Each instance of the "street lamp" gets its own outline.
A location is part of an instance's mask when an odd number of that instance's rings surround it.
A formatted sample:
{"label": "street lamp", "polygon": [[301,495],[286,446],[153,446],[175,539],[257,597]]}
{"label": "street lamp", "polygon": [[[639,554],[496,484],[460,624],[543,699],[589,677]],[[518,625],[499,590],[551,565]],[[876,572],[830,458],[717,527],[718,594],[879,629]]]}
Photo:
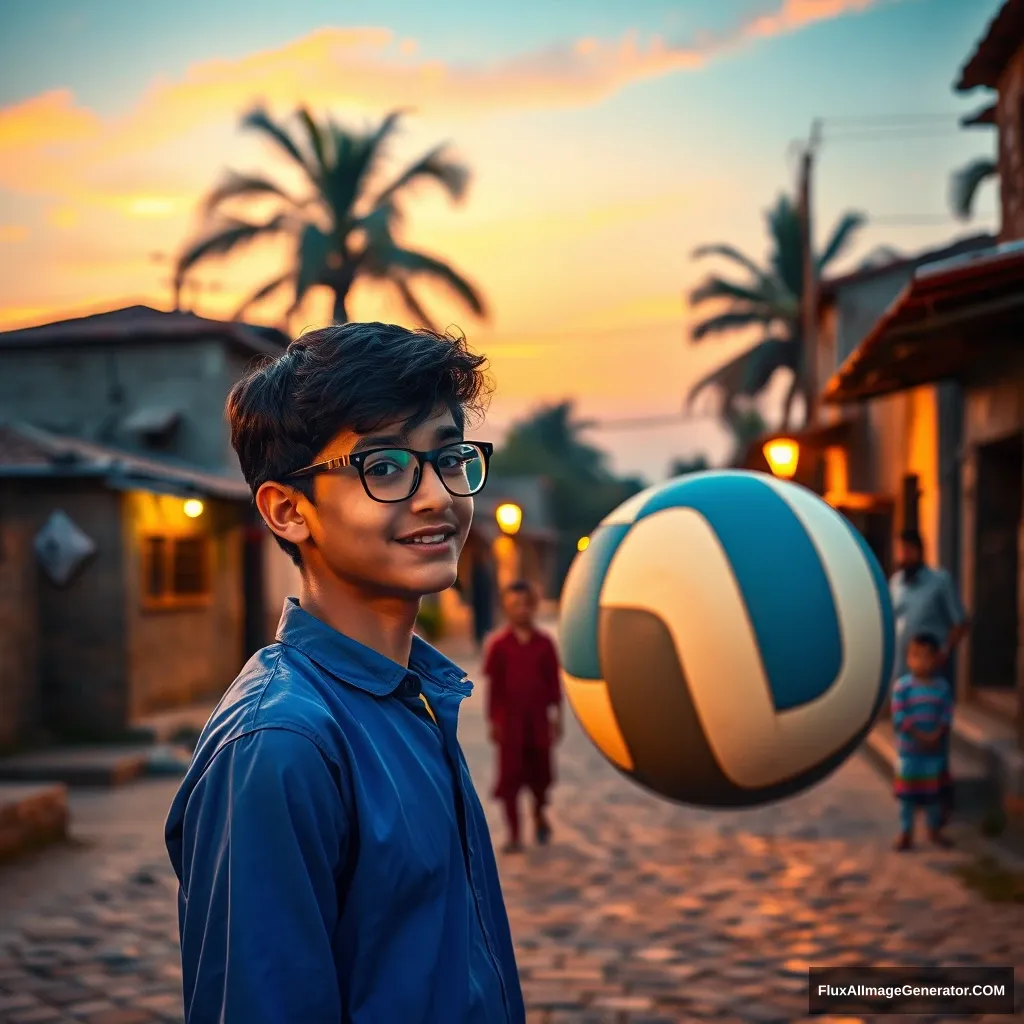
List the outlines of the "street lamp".
{"label": "street lamp", "polygon": [[790,480],[796,473],[799,457],[799,445],[794,439],[784,437],[770,440],[765,443],[762,450],[764,455],[773,474],[777,477]]}
{"label": "street lamp", "polygon": [[514,535],[519,531],[522,520],[522,509],[514,503],[503,503],[497,507],[495,514],[496,520],[502,532],[510,536]]}
{"label": "street lamp", "polygon": [[201,500],[195,498],[191,498],[184,501],[183,508],[184,514],[189,518],[197,518],[202,515],[205,506]]}

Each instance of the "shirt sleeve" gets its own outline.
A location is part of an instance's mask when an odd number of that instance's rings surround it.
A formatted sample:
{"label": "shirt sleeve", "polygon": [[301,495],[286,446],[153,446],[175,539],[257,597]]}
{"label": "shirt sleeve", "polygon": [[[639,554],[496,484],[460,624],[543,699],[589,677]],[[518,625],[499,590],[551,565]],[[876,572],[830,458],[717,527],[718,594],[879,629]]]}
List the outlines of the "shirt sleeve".
{"label": "shirt sleeve", "polygon": [[940,597],[942,602],[943,609],[951,625],[955,627],[963,625],[966,620],[966,614],[952,579],[948,572],[943,571],[941,575]]}
{"label": "shirt sleeve", "polygon": [[951,728],[954,706],[952,689],[947,680],[944,686],[944,701],[939,722],[939,727],[947,730]]}
{"label": "shirt sleeve", "polygon": [[492,638],[488,645],[483,667],[483,671],[487,679],[487,703],[486,711],[488,720],[493,722],[496,716],[503,712],[505,701],[504,678],[504,665],[500,645],[496,639]]}
{"label": "shirt sleeve", "polygon": [[908,683],[907,677],[903,677],[896,682],[894,686],[891,701],[891,716],[893,728],[896,732],[907,731],[907,719],[906,694]]}
{"label": "shirt sleeve", "polygon": [[183,862],[180,919],[186,1024],[278,1024],[286,1020],[325,1024],[342,1019],[342,1005],[331,941],[338,917],[339,896],[335,879],[348,849],[349,823],[334,769],[311,740],[293,730],[263,729],[233,741],[216,755],[188,800],[183,827]]}

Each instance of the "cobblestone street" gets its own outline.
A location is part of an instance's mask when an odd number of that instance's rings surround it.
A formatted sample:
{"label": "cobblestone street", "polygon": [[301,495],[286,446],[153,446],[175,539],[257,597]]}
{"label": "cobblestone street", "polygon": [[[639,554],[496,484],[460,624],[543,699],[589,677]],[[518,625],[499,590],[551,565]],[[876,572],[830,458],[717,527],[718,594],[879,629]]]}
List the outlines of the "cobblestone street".
{"label": "cobblestone street", "polygon": [[[956,963],[1024,965],[1024,921],[1020,906],[984,903],[949,873],[960,854],[921,852],[899,855],[889,851],[896,811],[883,783],[858,755],[820,788],[781,805],[743,813],[701,812],[664,803],[623,780],[593,751],[570,716],[560,754],[552,846],[501,859],[501,865],[531,1024],[656,1024],[691,1020],[790,1021],[806,1017],[806,972],[809,964]],[[72,793],[74,842],[0,869],[0,1020],[9,1024],[138,1024],[182,1020],[173,879],[162,846],[162,822],[176,781],[148,780],[118,789]],[[486,794],[493,772],[477,695],[464,706],[462,736],[480,791]],[[496,813],[491,819],[496,845],[503,839]]]}

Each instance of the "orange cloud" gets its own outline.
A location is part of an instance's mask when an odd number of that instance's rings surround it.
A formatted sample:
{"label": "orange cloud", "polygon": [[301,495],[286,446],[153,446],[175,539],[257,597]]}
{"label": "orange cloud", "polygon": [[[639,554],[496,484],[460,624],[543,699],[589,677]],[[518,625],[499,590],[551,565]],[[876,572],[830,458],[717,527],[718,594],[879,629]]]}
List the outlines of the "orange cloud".
{"label": "orange cloud", "polygon": [[255,99],[285,110],[303,102],[316,109],[344,107],[374,112],[410,105],[425,115],[470,116],[490,110],[581,106],[599,102],[635,81],[699,67],[722,52],[751,41],[794,31],[808,24],[865,9],[882,0],[780,0],[776,11],[748,20],[724,36],[678,45],[655,36],[642,43],[635,31],[614,42],[589,38],[549,47],[490,64],[450,65],[418,57],[414,44],[383,28],[324,28],[275,49],[263,50],[239,59],[206,61],[192,66],[180,81],[157,80],[127,116],[103,121],[65,90],[49,92],[0,110],[0,187],[36,194],[109,194],[111,189],[95,182],[96,175],[113,161],[144,154],[210,124],[233,122]]}
{"label": "orange cloud", "polygon": [[28,238],[29,232],[27,226],[15,224],[0,224],[0,244],[7,243],[9,244],[23,241]]}

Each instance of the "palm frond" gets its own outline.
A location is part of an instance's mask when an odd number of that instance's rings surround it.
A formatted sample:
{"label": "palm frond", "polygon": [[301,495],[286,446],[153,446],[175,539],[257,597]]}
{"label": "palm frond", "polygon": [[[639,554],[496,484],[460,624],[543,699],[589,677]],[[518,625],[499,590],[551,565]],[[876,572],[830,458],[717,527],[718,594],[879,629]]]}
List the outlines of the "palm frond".
{"label": "palm frond", "polygon": [[952,174],[950,181],[950,205],[955,216],[963,222],[972,218],[974,205],[978,190],[983,183],[999,174],[996,162],[988,158],[981,158],[973,161]]}
{"label": "palm frond", "polygon": [[697,306],[712,300],[729,299],[738,300],[767,309],[771,306],[774,296],[768,287],[768,282],[764,281],[758,290],[729,281],[712,274],[690,292],[689,301],[692,306]]}
{"label": "palm frond", "polygon": [[756,264],[753,260],[731,245],[718,243],[713,243],[700,246],[693,251],[692,259],[700,259],[710,257],[718,257],[730,260],[737,263],[747,269],[755,279],[760,281],[765,275],[763,269]]}
{"label": "palm frond", "polygon": [[231,199],[246,197],[268,196],[273,195],[283,200],[291,206],[297,208],[302,205],[277,184],[261,176],[239,174],[233,171],[228,173],[224,180],[205,197],[202,207],[204,214],[208,216],[222,203]]}
{"label": "palm frond", "polygon": [[334,162],[324,183],[324,192],[334,214],[335,221],[341,231],[347,228],[353,220],[353,211],[377,163],[383,154],[384,144],[387,138],[396,128],[402,116],[402,112],[395,111],[388,114],[374,131],[363,134],[356,134],[332,122],[329,126],[334,150]]}
{"label": "palm frond", "polygon": [[310,288],[323,283],[329,269],[328,260],[332,252],[337,252],[335,238],[321,231],[315,224],[307,223],[303,227],[299,237],[296,258],[294,309],[298,307]]}
{"label": "palm frond", "polygon": [[407,281],[401,277],[394,277],[393,282],[404,304],[415,320],[428,329],[436,331],[436,327],[432,319],[423,307],[411,289]]}
{"label": "palm frond", "polygon": [[769,326],[772,318],[759,311],[753,310],[734,310],[711,317],[694,325],[691,329],[691,338],[694,342],[698,342],[710,336],[727,333],[739,329],[755,325]]}
{"label": "palm frond", "polygon": [[180,255],[176,263],[174,281],[175,293],[179,291],[186,275],[196,264],[212,256],[226,255],[234,250],[259,238],[286,230],[290,223],[289,219],[283,215],[277,215],[264,223],[254,223],[233,219],[226,219],[208,234],[194,242]]}
{"label": "palm frond", "polygon": [[833,230],[832,234],[824,250],[817,259],[817,268],[820,273],[848,247],[857,231],[866,224],[867,218],[859,212],[847,212]]}
{"label": "palm frond", "polygon": [[315,182],[316,178],[312,167],[296,142],[284,127],[273,120],[262,105],[258,105],[253,108],[242,118],[241,125],[243,129],[251,129],[262,133],[270,139],[304,170],[309,177]]}
{"label": "palm frond", "polygon": [[485,318],[487,313],[483,298],[476,288],[449,265],[443,261],[419,252],[395,246],[389,248],[368,253],[367,270],[375,276],[390,278],[399,270],[398,276],[420,275],[432,278],[446,285],[478,317]]}
{"label": "palm frond", "polygon": [[306,107],[300,107],[296,115],[304,127],[312,150],[317,162],[319,172],[317,176],[320,181],[325,179],[329,170],[330,156],[328,151],[327,134],[317,123]]}
{"label": "palm frond", "polygon": [[293,274],[286,273],[273,279],[265,284],[245,300],[234,312],[232,319],[237,320],[241,318],[249,308],[268,297],[293,279]]}
{"label": "palm frond", "polygon": [[452,199],[457,201],[463,198],[470,178],[468,167],[443,157],[447,146],[441,145],[432,150],[406,169],[399,177],[382,191],[376,203],[389,202],[402,190],[423,177],[439,182]]}
{"label": "palm frond", "polygon": [[774,206],[765,213],[771,247],[770,264],[776,278],[797,300],[803,293],[803,258],[802,227],[799,212],[789,197],[783,194],[777,200]]}
{"label": "palm frond", "polygon": [[690,388],[686,401],[687,407],[691,406],[697,395],[709,386],[716,386],[724,392],[727,407],[732,405],[738,397],[753,397],[763,390],[778,369],[787,368],[796,372],[800,362],[801,355],[799,343],[787,339],[767,338],[707,375]]}

